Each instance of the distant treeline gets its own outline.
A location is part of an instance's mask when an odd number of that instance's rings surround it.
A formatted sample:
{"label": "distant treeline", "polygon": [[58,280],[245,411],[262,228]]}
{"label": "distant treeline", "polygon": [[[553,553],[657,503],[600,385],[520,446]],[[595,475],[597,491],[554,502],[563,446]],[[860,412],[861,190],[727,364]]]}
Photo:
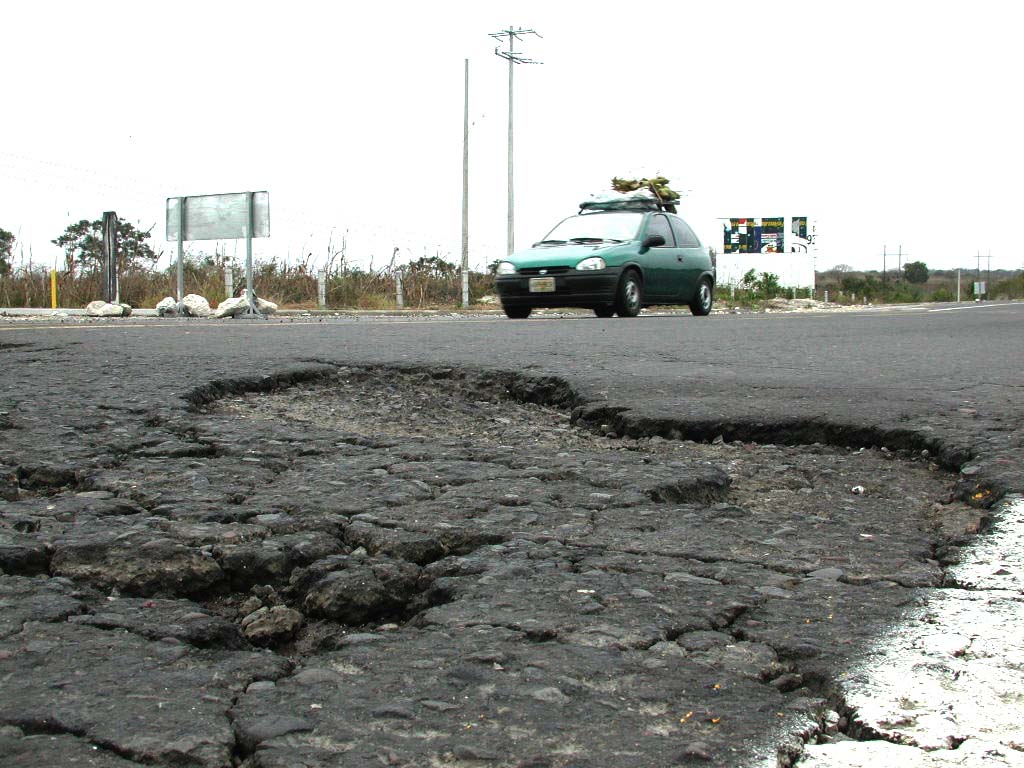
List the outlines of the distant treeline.
{"label": "distant treeline", "polygon": [[[933,301],[956,301],[958,270],[925,270],[923,275],[910,271],[915,281],[908,280],[906,275],[894,271],[883,274],[879,271],[860,271],[841,266],[816,274],[816,288],[818,294],[828,289],[830,299],[842,302],[851,296],[877,303],[891,303]],[[986,292],[982,297],[988,299],[1024,299],[1024,272],[1005,270],[981,270],[980,277],[977,270],[960,269],[959,274],[961,300],[974,300],[974,282],[986,282]]]}

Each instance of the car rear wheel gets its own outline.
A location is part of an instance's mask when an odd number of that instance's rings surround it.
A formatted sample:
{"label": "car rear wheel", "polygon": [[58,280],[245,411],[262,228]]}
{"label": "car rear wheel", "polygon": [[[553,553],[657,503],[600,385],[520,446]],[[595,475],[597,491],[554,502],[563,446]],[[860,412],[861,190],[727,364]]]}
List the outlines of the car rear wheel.
{"label": "car rear wheel", "polygon": [[637,272],[631,270],[625,273],[621,279],[618,287],[615,310],[620,317],[637,317],[642,307],[641,298],[642,288],[640,278]]}
{"label": "car rear wheel", "polygon": [[508,318],[515,319],[526,319],[531,314],[532,308],[528,306],[513,306],[503,305],[503,309]]}
{"label": "car rear wheel", "polygon": [[614,306],[609,305],[607,306],[599,306],[592,308],[597,317],[602,318],[609,318],[613,316],[616,310]]}
{"label": "car rear wheel", "polygon": [[705,316],[710,313],[713,301],[713,293],[710,281],[705,278],[700,281],[693,298],[689,305],[693,315],[698,316]]}

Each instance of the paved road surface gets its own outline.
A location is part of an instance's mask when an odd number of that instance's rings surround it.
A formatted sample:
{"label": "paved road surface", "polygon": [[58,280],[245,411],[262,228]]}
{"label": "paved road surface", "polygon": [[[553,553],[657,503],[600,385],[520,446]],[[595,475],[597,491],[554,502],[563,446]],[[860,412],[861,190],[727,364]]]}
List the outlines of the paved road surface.
{"label": "paved road surface", "polygon": [[[962,533],[982,523],[995,501],[1023,489],[1024,305],[1013,304],[844,313],[595,318],[365,320],[309,318],[254,321],[33,319],[0,325],[0,598],[0,764],[333,765],[754,765],[797,757],[805,737],[845,744],[847,736],[901,738],[856,717],[857,686],[843,677],[877,650],[878,638],[952,584],[941,569],[974,556]],[[462,412],[458,394],[537,401],[573,410],[574,424],[631,441],[629,452],[489,439],[487,431],[377,436],[334,422],[237,416],[216,406],[219,398],[289,386],[363,387],[386,421],[388,375],[404,408],[444,387],[451,415]],[[917,507],[868,488],[855,502],[814,495],[850,459],[818,448],[834,468],[813,477],[811,448],[776,454],[773,472],[804,472],[807,497],[821,506],[736,504],[736,463],[665,457],[649,438],[715,440],[885,448],[935,465],[936,502]],[[1014,764],[1013,733],[987,734],[1007,755],[982,754],[991,764]],[[958,731],[944,747],[961,757],[984,740]]]}

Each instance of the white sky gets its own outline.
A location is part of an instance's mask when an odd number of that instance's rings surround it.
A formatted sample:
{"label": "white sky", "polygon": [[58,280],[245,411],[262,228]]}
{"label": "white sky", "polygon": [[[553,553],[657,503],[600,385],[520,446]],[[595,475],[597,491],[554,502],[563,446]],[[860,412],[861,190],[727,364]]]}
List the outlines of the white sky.
{"label": "white sky", "polygon": [[[400,261],[436,254],[458,263],[461,251],[463,61],[470,58],[470,263],[478,268],[505,254],[507,67],[488,34],[510,26],[537,29],[518,49],[544,64],[516,67],[516,245],[525,248],[615,176],[665,174],[676,189],[689,190],[681,211],[707,243],[721,247],[720,217],[808,215],[818,226],[820,270],[839,263],[881,269],[883,246],[936,268],[974,267],[979,249],[984,267],[1022,269],[1020,182],[1024,177],[1018,79],[1024,71],[1024,48],[1019,42],[1024,6],[1006,0],[847,2],[565,2],[319,2],[132,2],[39,0],[4,4],[0,67],[3,77],[0,135],[0,226],[13,232],[36,263],[52,263],[61,253],[51,242],[70,222],[111,211],[156,235],[154,247],[170,254],[175,247],[163,241],[166,197],[266,189],[271,201],[271,238],[256,242],[256,256],[319,261],[346,231],[351,262],[382,266],[397,245]],[[213,243],[194,243],[191,250],[212,252]]]}

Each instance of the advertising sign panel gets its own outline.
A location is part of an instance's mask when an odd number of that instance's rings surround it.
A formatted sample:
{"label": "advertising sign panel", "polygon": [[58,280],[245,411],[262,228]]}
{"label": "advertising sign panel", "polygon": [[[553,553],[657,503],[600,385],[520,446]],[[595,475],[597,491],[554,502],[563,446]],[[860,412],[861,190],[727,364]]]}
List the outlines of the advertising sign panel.
{"label": "advertising sign panel", "polygon": [[[728,218],[728,225],[724,225],[723,253],[779,253],[795,249],[787,246],[787,236],[786,217],[774,217],[752,218]],[[807,217],[793,217],[790,222],[789,235],[793,243],[804,245],[800,250],[806,250],[807,232]]]}

